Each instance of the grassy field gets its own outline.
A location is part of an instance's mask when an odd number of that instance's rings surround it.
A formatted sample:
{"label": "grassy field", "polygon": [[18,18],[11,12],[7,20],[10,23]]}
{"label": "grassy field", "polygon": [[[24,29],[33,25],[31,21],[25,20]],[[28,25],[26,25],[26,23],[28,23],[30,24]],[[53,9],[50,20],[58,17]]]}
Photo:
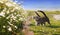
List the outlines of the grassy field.
{"label": "grassy field", "polygon": [[45,26],[35,26],[33,21],[32,20],[32,25],[30,27],[30,31],[31,29],[34,33],[34,35],[60,35],[60,20],[56,20],[53,18],[53,14],[60,14],[60,12],[58,11],[54,11],[56,12],[45,12],[48,17],[49,17],[51,24],[51,25],[50,27],[47,23]]}

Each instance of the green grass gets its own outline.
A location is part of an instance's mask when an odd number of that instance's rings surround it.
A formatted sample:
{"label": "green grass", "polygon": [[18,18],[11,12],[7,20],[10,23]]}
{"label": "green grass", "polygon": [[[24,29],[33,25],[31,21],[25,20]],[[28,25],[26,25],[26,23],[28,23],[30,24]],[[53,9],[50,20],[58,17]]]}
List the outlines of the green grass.
{"label": "green grass", "polygon": [[30,27],[30,28],[34,33],[34,35],[60,35],[60,20],[55,20],[52,16],[51,14],[60,14],[60,12],[45,12],[49,18],[51,23],[51,25],[50,27],[47,23],[45,26],[35,26],[33,21],[31,26]]}

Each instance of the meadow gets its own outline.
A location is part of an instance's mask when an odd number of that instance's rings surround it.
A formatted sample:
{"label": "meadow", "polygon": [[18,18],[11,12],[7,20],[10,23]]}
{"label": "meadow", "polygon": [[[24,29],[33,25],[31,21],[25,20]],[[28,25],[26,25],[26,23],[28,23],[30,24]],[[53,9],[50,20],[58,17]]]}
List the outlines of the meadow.
{"label": "meadow", "polygon": [[[60,35],[60,20],[57,20],[53,18],[53,14],[55,14],[59,15],[60,13],[60,11],[53,11],[51,12],[47,11],[45,12],[47,16],[48,16],[50,20],[51,26],[46,23],[46,25],[44,26],[39,25],[41,26],[35,26],[35,24],[33,20],[32,23],[30,27],[30,28],[34,33],[34,35]],[[40,12],[39,14],[41,15]]]}

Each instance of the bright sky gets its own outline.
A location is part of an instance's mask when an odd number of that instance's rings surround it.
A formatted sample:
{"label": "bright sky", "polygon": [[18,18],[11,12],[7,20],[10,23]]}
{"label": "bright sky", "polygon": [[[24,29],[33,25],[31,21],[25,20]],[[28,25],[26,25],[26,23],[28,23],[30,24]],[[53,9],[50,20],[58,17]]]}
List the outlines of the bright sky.
{"label": "bright sky", "polygon": [[31,9],[29,10],[34,9],[43,9],[41,10],[48,9],[52,9],[50,10],[55,9],[60,9],[60,0],[14,0],[15,2],[18,1],[19,4],[21,2],[24,7],[24,9],[29,9],[27,10]]}

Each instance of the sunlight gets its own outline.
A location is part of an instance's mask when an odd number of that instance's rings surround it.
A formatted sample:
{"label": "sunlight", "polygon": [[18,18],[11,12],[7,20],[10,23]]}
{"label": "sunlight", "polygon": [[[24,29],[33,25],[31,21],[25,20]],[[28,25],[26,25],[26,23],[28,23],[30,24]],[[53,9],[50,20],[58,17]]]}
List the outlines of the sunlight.
{"label": "sunlight", "polygon": [[6,28],[6,26],[3,26],[3,28]]}
{"label": "sunlight", "polygon": [[17,26],[14,27],[17,29]]}
{"label": "sunlight", "polygon": [[3,16],[3,18],[5,13],[1,12],[0,15],[1,16]]}
{"label": "sunlight", "polygon": [[55,15],[53,16],[56,20],[60,20],[60,15]]}
{"label": "sunlight", "polygon": [[9,27],[8,30],[11,31],[12,31],[11,27]]}
{"label": "sunlight", "polygon": [[13,4],[12,4],[8,2],[8,3],[5,4],[10,7],[11,6],[13,6]]}
{"label": "sunlight", "polygon": [[19,9],[19,7],[15,7],[15,9]]}
{"label": "sunlight", "polygon": [[4,2],[0,0],[1,4],[2,3]]}

